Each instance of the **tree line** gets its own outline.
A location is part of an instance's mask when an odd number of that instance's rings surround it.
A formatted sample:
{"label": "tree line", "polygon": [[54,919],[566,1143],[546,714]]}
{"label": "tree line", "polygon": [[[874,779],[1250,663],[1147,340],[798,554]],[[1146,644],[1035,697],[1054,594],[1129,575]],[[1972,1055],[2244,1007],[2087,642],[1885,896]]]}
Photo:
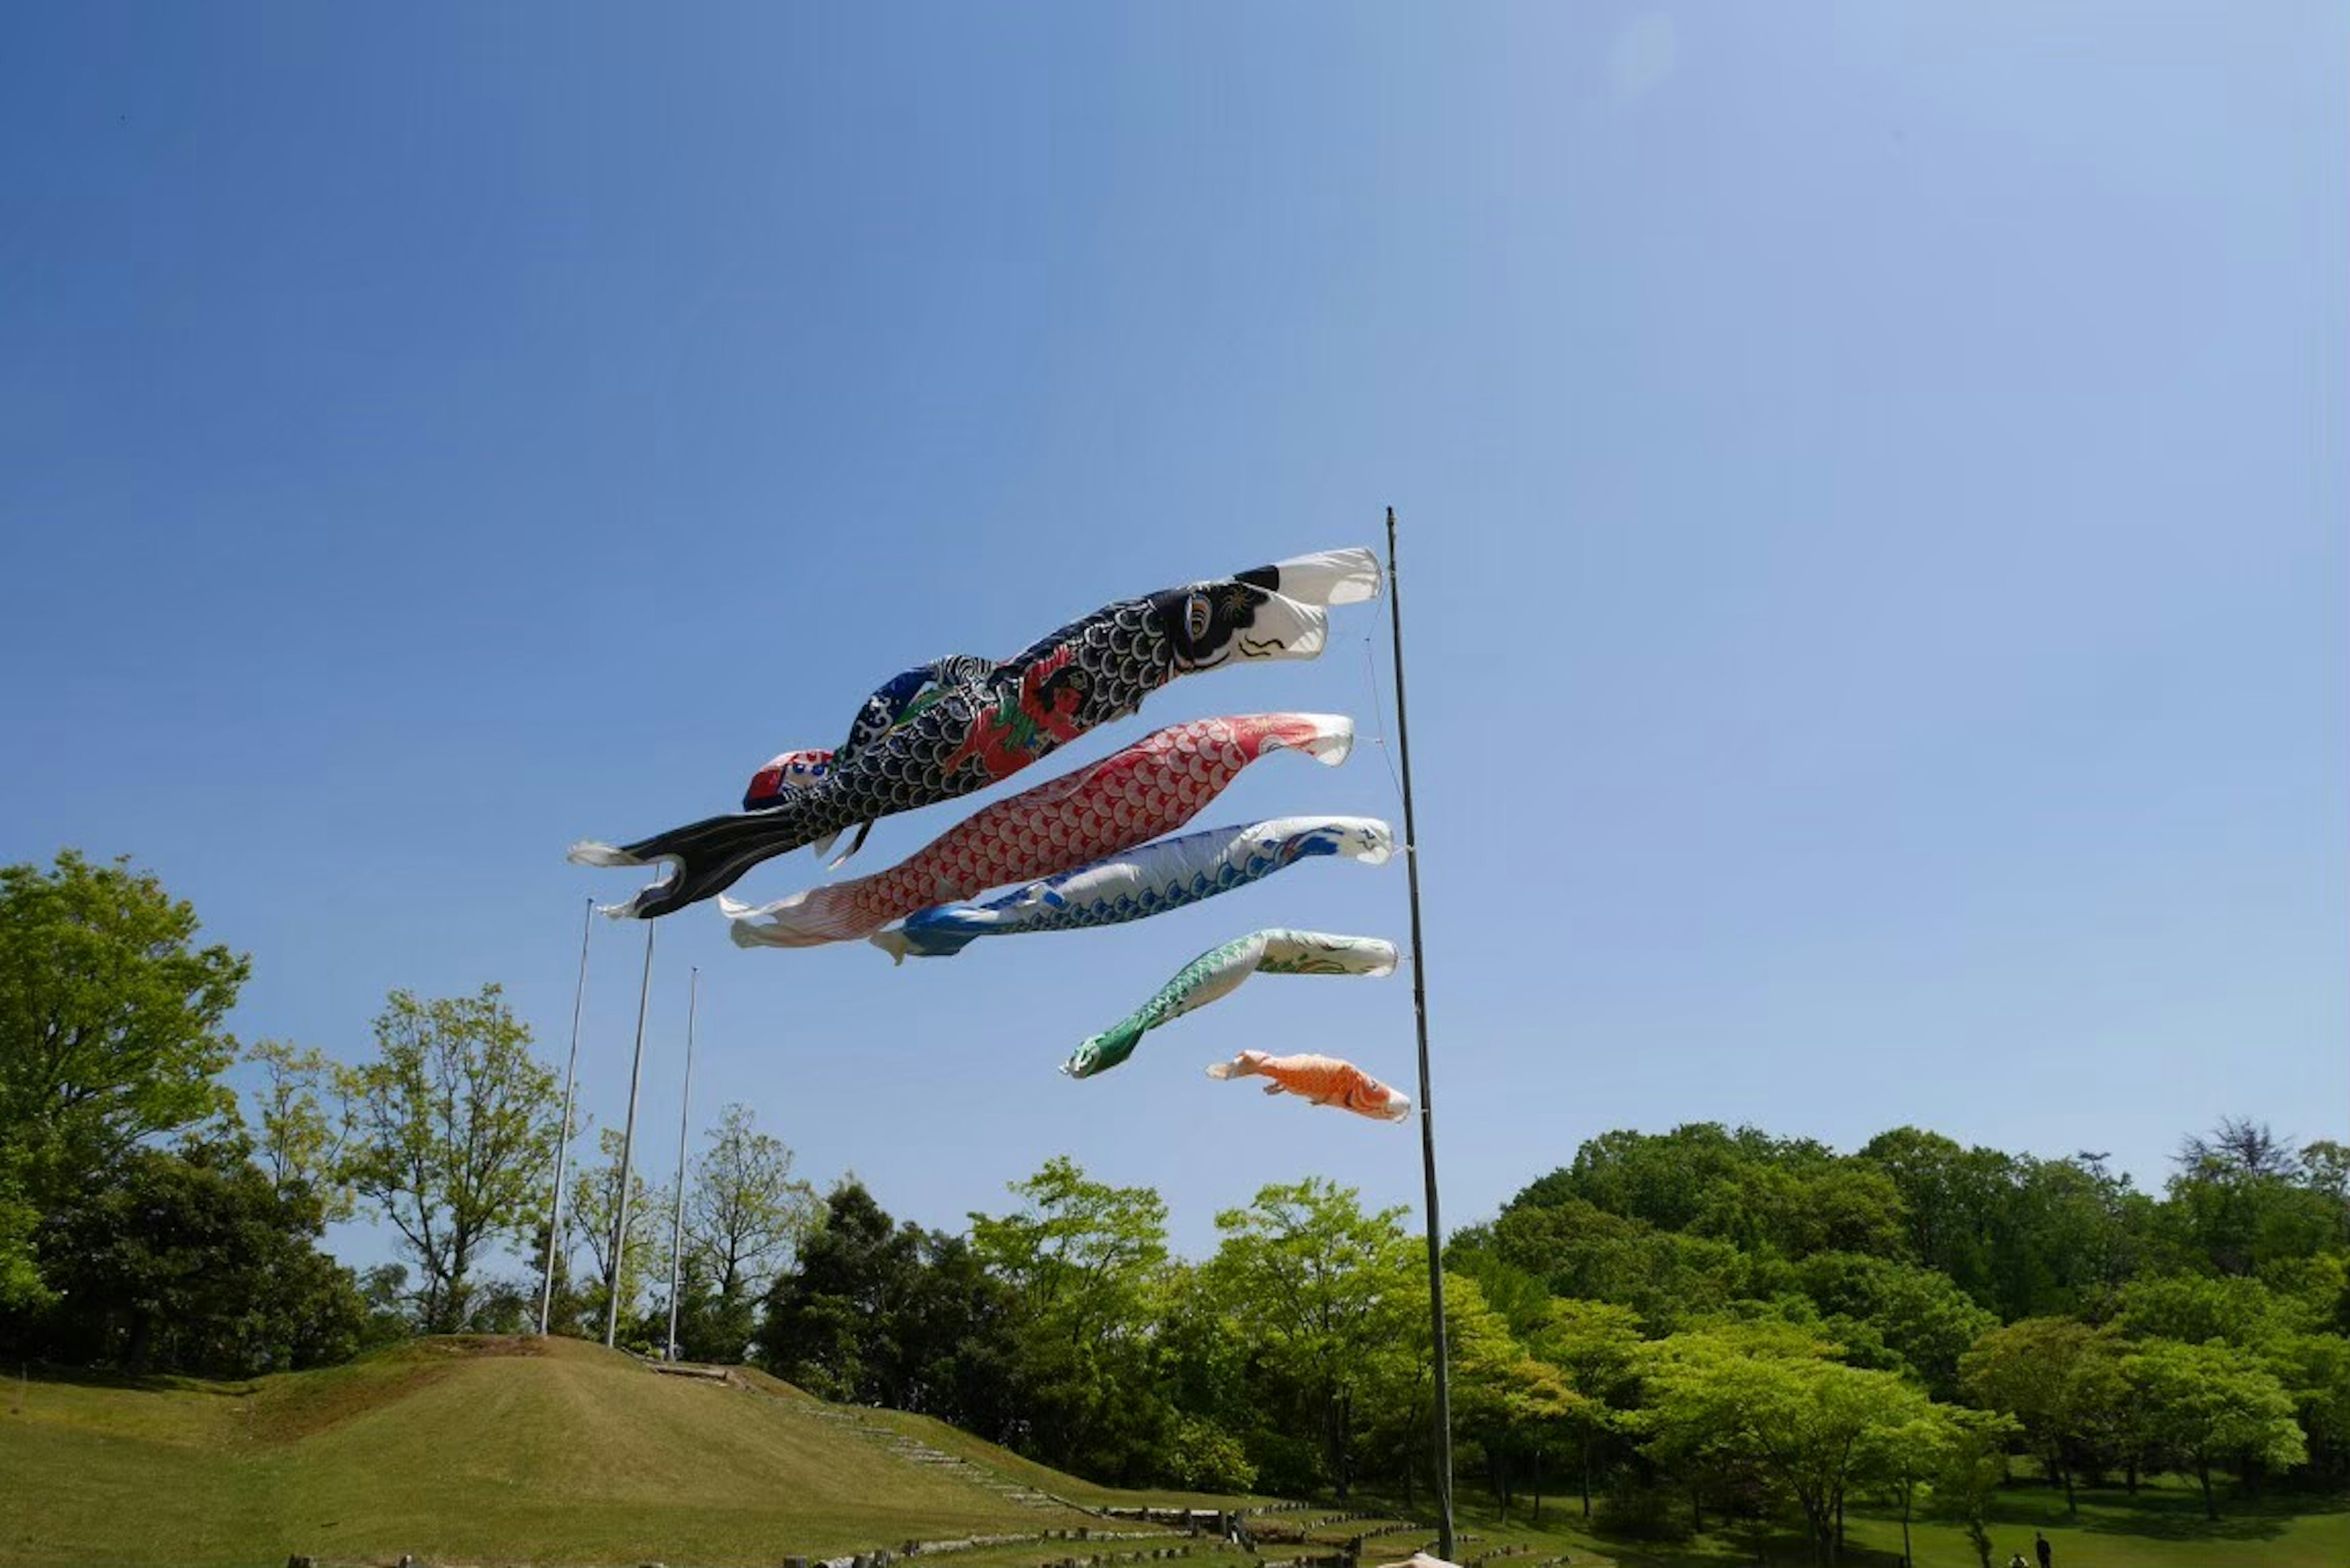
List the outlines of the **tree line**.
{"label": "tree line", "polygon": [[[1797,1528],[1832,1562],[1851,1502],[1960,1519],[1986,1554],[1988,1500],[2015,1472],[2064,1494],[2184,1471],[2214,1515],[2230,1494],[2350,1480],[2350,1149],[2233,1120],[2185,1140],[2161,1193],[2142,1192],[2097,1154],[2036,1159],[1899,1127],[1852,1152],[1715,1124],[1598,1136],[1444,1250],[1459,1464],[1507,1510],[1568,1506],[1632,1536]],[[194,912],[139,871],[65,854],[50,867],[0,868],[0,1352],[88,1366],[234,1376],[328,1364],[406,1334],[527,1329],[545,1293],[556,1331],[598,1336],[616,1293],[628,1342],[650,1352],[666,1338],[672,1195],[635,1176],[628,1234],[613,1246],[620,1171],[610,1128],[570,1180],[553,1248],[546,1192],[562,1137],[556,1081],[494,986],[461,999],[391,994],[359,1061],[269,1041],[243,1048],[222,1029],[249,961],[197,940]],[[753,1360],[826,1397],[931,1413],[1052,1465],[1110,1483],[1425,1499],[1433,1399],[1425,1256],[1395,1210],[1316,1177],[1272,1185],[1216,1219],[1218,1247],[1197,1262],[1170,1251],[1164,1199],[1053,1158],[957,1232],[899,1222],[853,1178],[818,1197],[746,1107],[727,1107],[689,1171],[678,1337],[693,1359]],[[366,1213],[398,1236],[401,1260],[355,1276],[318,1246],[330,1219]],[[242,1105],[221,1075],[242,1057],[261,1081]]]}
{"label": "tree line", "polygon": [[[1932,1510],[1963,1523],[1988,1561],[1987,1507],[2011,1464],[2064,1494],[2179,1470],[2198,1479],[2213,1518],[2227,1487],[2341,1486],[2350,1466],[2350,1151],[2324,1141],[2296,1150],[2253,1124],[2229,1123],[2186,1144],[2162,1198],[2142,1194],[2095,1156],[2042,1162],[1897,1128],[1854,1153],[1712,1124],[1603,1136],[1446,1247],[1444,1272],[1459,1462],[1507,1511],[1560,1499],[1620,1534],[1679,1540],[1707,1530],[1804,1530],[1824,1563],[1839,1552],[1848,1503]],[[1399,1210],[1366,1210],[1354,1191],[1316,1179],[1271,1186],[1218,1219],[1219,1247],[1198,1263],[1170,1255],[1159,1195],[1102,1183],[1059,1158],[1013,1189],[1019,1206],[951,1235],[892,1222],[860,1184],[844,1182],[767,1298],[754,1352],[775,1373],[832,1398],[927,1411],[1056,1466],[1109,1482],[1347,1496],[1368,1487],[1408,1502],[1425,1494],[1432,1397],[1425,1260]]]}
{"label": "tree line", "polygon": [[[372,1051],[350,1063],[279,1040],[242,1045],[223,1026],[251,969],[249,958],[198,940],[196,912],[146,873],[65,851],[51,867],[0,867],[0,1353],[83,1366],[236,1376],[329,1365],[409,1333],[517,1332],[535,1326],[542,1296],[558,1330],[599,1333],[615,1292],[629,1343],[649,1350],[666,1337],[671,1195],[636,1178],[627,1238],[613,1255],[619,1161],[608,1130],[570,1181],[551,1251],[550,1178],[563,1128],[554,1077],[496,985],[454,999],[391,992],[373,1024]],[[747,1345],[763,1292],[818,1208],[780,1141],[760,1131],[747,1107],[728,1106],[691,1165],[684,1208],[680,1337],[713,1352]],[[361,1214],[396,1236],[400,1260],[356,1274],[321,1249],[328,1223]],[[241,1101],[224,1075],[244,1062],[261,1084]]]}

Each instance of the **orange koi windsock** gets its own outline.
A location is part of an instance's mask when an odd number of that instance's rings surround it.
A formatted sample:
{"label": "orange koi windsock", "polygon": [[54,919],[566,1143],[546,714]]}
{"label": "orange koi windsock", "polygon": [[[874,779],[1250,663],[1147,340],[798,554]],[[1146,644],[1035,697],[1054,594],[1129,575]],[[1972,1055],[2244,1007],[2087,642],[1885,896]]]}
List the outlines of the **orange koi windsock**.
{"label": "orange koi windsock", "polygon": [[1410,1099],[1343,1059],[1315,1054],[1274,1056],[1258,1050],[1243,1050],[1231,1062],[1210,1064],[1205,1072],[1217,1080],[1261,1075],[1271,1080],[1263,1090],[1267,1095],[1294,1094],[1318,1105],[1334,1106],[1372,1118],[1401,1122],[1410,1117]]}

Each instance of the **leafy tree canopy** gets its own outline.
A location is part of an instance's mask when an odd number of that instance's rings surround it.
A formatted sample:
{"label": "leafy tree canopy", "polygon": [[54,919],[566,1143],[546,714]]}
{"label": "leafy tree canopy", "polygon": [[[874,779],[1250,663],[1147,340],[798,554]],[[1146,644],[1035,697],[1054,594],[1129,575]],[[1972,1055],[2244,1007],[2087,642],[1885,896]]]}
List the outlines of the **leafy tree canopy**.
{"label": "leafy tree canopy", "polygon": [[220,945],[196,946],[197,919],[192,905],[171,897],[152,875],[132,870],[126,858],[100,866],[66,849],[47,872],[26,863],[0,867],[0,1145],[18,1157],[17,1179],[36,1203],[67,1191],[142,1138],[183,1128],[219,1114],[233,1099],[216,1077],[234,1058],[235,1045],[221,1026],[249,971],[249,961]]}

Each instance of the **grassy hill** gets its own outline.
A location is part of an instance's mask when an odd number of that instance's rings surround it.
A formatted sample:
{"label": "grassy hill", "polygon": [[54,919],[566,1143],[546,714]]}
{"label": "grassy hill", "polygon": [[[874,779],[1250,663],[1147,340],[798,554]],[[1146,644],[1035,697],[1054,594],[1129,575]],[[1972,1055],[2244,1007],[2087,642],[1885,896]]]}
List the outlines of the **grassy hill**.
{"label": "grassy hill", "polygon": [[[729,1568],[924,1540],[1101,1525],[1075,1509],[1179,1497],[1112,1491],[1052,1470],[923,1417],[830,1406],[754,1371],[722,1383],[659,1375],[630,1358],[576,1341],[473,1338],[414,1342],[340,1368],[228,1385],[185,1379],[11,1381],[0,1394],[0,1567],[135,1563],[161,1568],[275,1567],[297,1551],[331,1564],[394,1562],[405,1552],[431,1563],[674,1564]],[[2044,1527],[2066,1568],[2339,1568],[2350,1560],[2350,1514],[2344,1502],[2281,1496],[2207,1526],[2192,1490],[2175,1481],[2149,1486],[2136,1499],[2096,1493],[2072,1521],[2052,1490],[2021,1486],[2001,1495],[1997,1563]],[[1754,1559],[1747,1540],[1711,1539],[1667,1547],[1596,1537],[1555,1498],[1540,1526],[1498,1520],[1471,1487],[1462,1495],[1463,1559],[1514,1548],[1492,1568],[1528,1568],[1568,1552],[1575,1568],[1741,1568]],[[1333,1511],[1275,1515],[1270,1528],[1329,1545],[1368,1532],[1367,1562],[1402,1557],[1429,1539],[1424,1525],[1342,1521]],[[1847,1565],[1880,1568],[1898,1563],[1898,1525],[1856,1512]],[[944,1558],[952,1568],[1029,1568],[1079,1548],[1028,1543]],[[1918,1525],[1918,1568],[1975,1568],[1972,1553],[1949,1525]],[[1201,1544],[1186,1568],[1244,1568],[1249,1560]],[[1803,1542],[1790,1536],[1767,1547],[1771,1563],[1805,1562]],[[1317,1546],[1267,1545],[1275,1556]]]}
{"label": "grassy hill", "polygon": [[628,1357],[570,1340],[467,1339],[417,1342],[344,1367],[229,1385],[171,1378],[135,1385],[39,1381],[8,1386],[0,1444],[0,1563],[125,1563],[183,1565],[280,1563],[294,1551],[333,1560],[387,1558],[530,1563],[763,1563],[901,1542],[1086,1524],[1084,1515],[1015,1493],[1014,1481],[1097,1490],[1035,1467],[988,1485],[974,1467],[919,1461],[879,1428],[768,1379],[723,1384],[657,1375]]}

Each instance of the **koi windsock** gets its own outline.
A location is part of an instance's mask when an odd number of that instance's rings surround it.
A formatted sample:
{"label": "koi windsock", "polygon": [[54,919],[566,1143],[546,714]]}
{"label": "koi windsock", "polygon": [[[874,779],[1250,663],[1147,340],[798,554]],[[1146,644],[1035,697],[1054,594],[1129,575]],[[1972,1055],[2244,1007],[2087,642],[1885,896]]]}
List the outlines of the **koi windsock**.
{"label": "koi windsock", "polygon": [[1410,1116],[1410,1099],[1343,1059],[1315,1054],[1273,1056],[1257,1050],[1244,1050],[1231,1062],[1212,1064],[1206,1068],[1207,1075],[1220,1080],[1259,1075],[1269,1079],[1264,1091],[1267,1095],[1295,1094],[1316,1105],[1334,1106],[1376,1119],[1402,1122]]}
{"label": "koi windsock", "polygon": [[1060,1068],[1066,1075],[1083,1079],[1125,1062],[1146,1032],[1231,993],[1254,973],[1384,976],[1394,971],[1399,959],[1396,947],[1383,940],[1269,929],[1234,940],[1193,959],[1141,1007],[1107,1031],[1086,1040]]}
{"label": "koi windsock", "polygon": [[921,909],[895,929],[880,931],[869,940],[897,959],[954,955],[979,937],[1087,929],[1132,921],[1187,906],[1253,883],[1307,857],[1328,856],[1378,865],[1390,858],[1394,838],[1387,823],[1364,817],[1286,817],[1247,825],[1212,828],[1149,844],[1027,886],[985,904],[953,904]]}
{"label": "koi windsock", "polygon": [[740,813],[704,819],[619,846],[588,840],[571,846],[574,862],[605,867],[671,862],[672,873],[611,912],[650,919],[725,891],[757,862],[856,827],[861,832],[880,817],[964,796],[1007,777],[1076,736],[1137,711],[1148,695],[1180,676],[1232,662],[1317,657],[1327,641],[1326,607],[1365,601],[1379,592],[1378,565],[1368,550],[1350,549],[1314,555],[1111,604],[1048,635],[1006,660],[961,654],[905,670],[868,696],[841,745],[831,753],[786,753],[755,775]]}
{"label": "koi windsock", "polygon": [[1278,751],[1299,751],[1332,766],[1345,760],[1353,744],[1352,721],[1330,714],[1270,713],[1212,719],[1170,726],[1092,765],[983,808],[900,864],[881,873],[812,889],[755,909],[722,898],[738,946],[804,947],[870,936],[889,922],[943,899],[973,897],[991,888],[1050,877],[1107,855],[1116,855],[1191,819],[1256,759]]}

